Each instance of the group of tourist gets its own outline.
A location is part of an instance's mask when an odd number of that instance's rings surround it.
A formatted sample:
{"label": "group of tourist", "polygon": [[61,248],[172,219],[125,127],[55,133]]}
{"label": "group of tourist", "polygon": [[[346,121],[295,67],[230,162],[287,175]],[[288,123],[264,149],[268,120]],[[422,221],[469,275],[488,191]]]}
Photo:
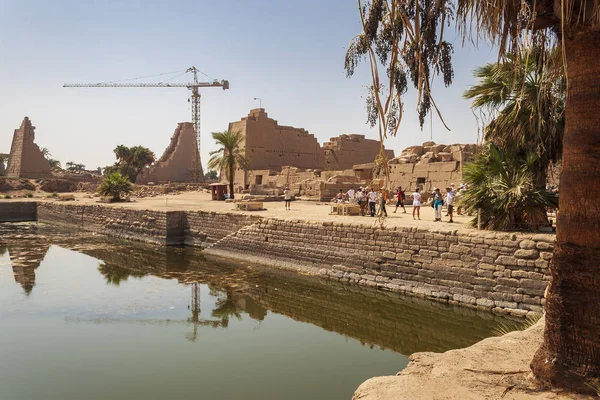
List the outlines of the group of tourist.
{"label": "group of tourist", "polygon": [[[341,188],[336,198],[332,199],[333,202],[342,203],[347,201],[352,204],[357,204],[360,208],[360,215],[364,216],[368,214],[372,217],[379,216],[383,216],[387,217],[386,205],[390,197],[388,191],[384,189],[380,189],[376,190],[372,187],[360,187],[357,191],[352,187],[345,193]],[[462,194],[467,189],[466,185],[460,184],[457,193],[453,182],[444,192],[439,188],[433,188],[431,205],[434,210],[434,222],[442,222],[442,211],[445,204],[447,212],[445,216],[449,217],[449,223],[453,223],[454,207],[457,196]],[[422,196],[418,187],[411,195],[413,208],[412,215],[414,220],[421,220],[420,214],[420,210],[422,203]],[[398,208],[402,208],[403,213],[407,213],[405,206],[406,194],[400,185],[396,192],[396,206],[393,213],[397,212]],[[457,215],[461,215],[460,206],[457,211]]]}

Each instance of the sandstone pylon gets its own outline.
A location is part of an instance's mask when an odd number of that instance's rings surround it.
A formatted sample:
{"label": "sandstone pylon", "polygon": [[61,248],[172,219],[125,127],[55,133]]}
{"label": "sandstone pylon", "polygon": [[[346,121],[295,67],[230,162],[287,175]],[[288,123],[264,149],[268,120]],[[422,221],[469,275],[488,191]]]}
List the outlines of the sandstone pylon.
{"label": "sandstone pylon", "polygon": [[35,129],[28,117],[25,117],[19,129],[15,129],[6,171],[6,176],[10,178],[42,178],[51,176],[50,167],[48,162],[39,148],[34,142],[35,138]]}

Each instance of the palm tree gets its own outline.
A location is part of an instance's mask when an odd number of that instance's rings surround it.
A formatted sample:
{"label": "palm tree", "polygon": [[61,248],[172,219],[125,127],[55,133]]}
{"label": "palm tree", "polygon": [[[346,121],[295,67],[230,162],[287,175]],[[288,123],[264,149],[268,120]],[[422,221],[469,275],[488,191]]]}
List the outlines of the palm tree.
{"label": "palm tree", "polygon": [[466,165],[463,170],[463,181],[471,187],[458,198],[459,205],[463,207],[468,214],[479,214],[471,222],[471,226],[477,226],[479,221],[484,229],[509,231],[516,230],[532,230],[548,224],[546,209],[550,207],[556,208],[558,200],[555,195],[550,194],[543,189],[536,188],[534,184],[537,170],[537,156],[531,152],[524,156],[513,149],[509,150],[502,150],[490,143],[477,157],[475,161]]}
{"label": "palm tree", "polygon": [[220,148],[209,153],[211,157],[208,163],[208,169],[224,172],[229,183],[229,198],[234,200],[234,188],[235,168],[246,169],[250,166],[250,161],[246,158],[244,149],[240,146],[244,138],[240,131],[225,131],[221,132],[213,132],[212,135],[216,143]]}
{"label": "palm tree", "polygon": [[550,163],[555,163],[560,159],[564,129],[564,99],[565,87],[561,68],[547,68],[547,61],[559,59],[561,53],[557,49],[545,50],[533,47],[522,50],[523,54],[507,54],[503,60],[476,69],[474,75],[480,81],[464,93],[463,98],[473,100],[472,107],[490,115],[492,120],[484,127],[484,140],[492,142],[503,149],[509,150],[514,149],[525,158],[528,152],[537,154],[535,183],[537,188],[545,188],[546,176]]}
{"label": "palm tree", "polygon": [[[600,195],[600,170],[598,166],[600,135],[600,56],[600,0],[416,0],[372,0],[367,7],[359,0],[358,7],[363,29],[347,49],[346,70],[350,76],[359,61],[368,58],[373,82],[370,94],[375,99],[368,104],[368,115],[379,119],[379,129],[396,128],[402,116],[402,103],[400,96],[404,94],[408,76],[418,92],[417,103],[420,119],[431,109],[436,109],[430,82],[441,70],[446,87],[451,83],[453,73],[451,63],[452,46],[444,41],[445,25],[454,18],[466,43],[476,39],[486,39],[494,43],[502,54],[509,52],[517,54],[524,44],[558,42],[563,52],[562,65],[566,81],[565,126],[563,143],[560,208],[557,224],[557,238],[553,258],[550,264],[551,282],[547,297],[544,342],[531,364],[533,372],[541,381],[557,386],[583,391],[590,391],[585,381],[600,379],[600,266],[600,214],[598,210]],[[382,98],[379,94],[385,89],[390,95]],[[390,115],[392,123],[383,120]],[[378,65],[383,67],[380,75]]]}
{"label": "palm tree", "polygon": [[[499,45],[501,53],[519,47],[522,42],[524,27],[533,30],[535,36],[555,36],[563,50],[564,68],[567,84],[565,110],[565,123],[560,194],[560,211],[557,222],[557,240],[550,265],[551,281],[547,297],[544,342],[532,361],[532,370],[537,378],[553,385],[583,391],[589,391],[586,381],[600,379],[600,217],[596,199],[600,199],[600,169],[598,165],[600,134],[600,95],[600,0],[493,0],[489,1],[471,0],[459,0],[458,15],[467,30],[467,24],[473,24],[480,35],[485,35]],[[523,16],[530,16],[529,23],[524,23]]]}

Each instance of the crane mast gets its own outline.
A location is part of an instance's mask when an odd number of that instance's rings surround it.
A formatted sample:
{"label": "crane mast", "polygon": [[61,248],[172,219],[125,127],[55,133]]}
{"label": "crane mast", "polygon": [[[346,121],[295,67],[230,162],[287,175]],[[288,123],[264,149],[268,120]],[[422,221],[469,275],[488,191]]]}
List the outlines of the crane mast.
{"label": "crane mast", "polygon": [[192,66],[184,72],[193,74],[193,83],[171,83],[167,82],[149,83],[87,83],[82,83],[64,84],[63,87],[68,88],[169,88],[186,88],[192,92],[190,101],[191,103],[191,117],[195,132],[196,148],[197,153],[193,158],[191,169],[196,182],[202,181],[203,177],[202,165],[200,156],[201,130],[201,108],[200,110],[201,98],[199,88],[204,87],[220,87],[224,90],[229,89],[229,81],[225,80],[208,82],[198,82],[198,72],[200,72],[196,67]]}

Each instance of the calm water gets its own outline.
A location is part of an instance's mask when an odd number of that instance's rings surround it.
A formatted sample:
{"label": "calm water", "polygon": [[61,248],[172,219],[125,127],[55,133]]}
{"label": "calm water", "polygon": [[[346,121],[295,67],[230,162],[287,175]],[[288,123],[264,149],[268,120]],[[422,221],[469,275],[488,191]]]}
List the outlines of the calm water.
{"label": "calm water", "polygon": [[380,292],[343,286],[293,274],[271,273],[259,267],[205,259],[201,253],[192,249],[168,249],[114,242],[87,234],[62,233],[43,226],[0,224],[0,399],[349,399],[360,383],[373,376],[394,374],[406,366],[408,354],[417,351],[440,351],[467,346],[489,335],[502,320],[488,314]]}

